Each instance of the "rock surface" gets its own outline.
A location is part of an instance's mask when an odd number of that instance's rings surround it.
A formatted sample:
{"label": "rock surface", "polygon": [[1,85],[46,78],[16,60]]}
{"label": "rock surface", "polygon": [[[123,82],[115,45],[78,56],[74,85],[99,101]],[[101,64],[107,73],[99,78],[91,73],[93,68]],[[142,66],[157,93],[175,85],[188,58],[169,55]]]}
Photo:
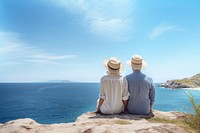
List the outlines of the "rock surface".
{"label": "rock surface", "polygon": [[[10,121],[4,124],[0,125],[0,133],[55,133],[187,133],[184,129],[173,124],[155,123],[148,122],[145,118],[147,118],[147,116],[138,116],[124,113],[119,115],[102,115],[89,112],[84,114],[77,118],[76,122],[72,123],[49,124],[39,124],[33,120],[28,118],[24,119],[21,119]],[[175,112],[168,112],[154,111],[155,117],[165,118],[172,119],[176,119],[184,115],[183,113]]]}
{"label": "rock surface", "polygon": [[172,89],[177,88],[194,88],[194,86],[190,85],[186,85],[182,83],[178,83],[174,81],[168,81],[164,83],[159,86],[167,88],[174,88]]}

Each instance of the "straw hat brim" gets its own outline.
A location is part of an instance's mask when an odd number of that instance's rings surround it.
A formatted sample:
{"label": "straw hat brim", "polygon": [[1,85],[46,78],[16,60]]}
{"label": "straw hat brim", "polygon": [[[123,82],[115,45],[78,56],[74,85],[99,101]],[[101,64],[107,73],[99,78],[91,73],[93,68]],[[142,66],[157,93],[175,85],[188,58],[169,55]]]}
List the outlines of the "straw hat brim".
{"label": "straw hat brim", "polygon": [[119,70],[115,70],[109,69],[107,63],[108,65],[109,59],[105,59],[107,60],[104,60],[103,65],[106,70],[111,72],[112,73],[119,73],[119,74],[123,73],[125,69],[122,63],[120,63],[120,67]]}
{"label": "straw hat brim", "polygon": [[[142,68],[140,69],[144,69],[147,68],[148,65],[146,61],[142,60]],[[132,64],[131,60],[129,60],[126,62],[128,66],[132,68]]]}

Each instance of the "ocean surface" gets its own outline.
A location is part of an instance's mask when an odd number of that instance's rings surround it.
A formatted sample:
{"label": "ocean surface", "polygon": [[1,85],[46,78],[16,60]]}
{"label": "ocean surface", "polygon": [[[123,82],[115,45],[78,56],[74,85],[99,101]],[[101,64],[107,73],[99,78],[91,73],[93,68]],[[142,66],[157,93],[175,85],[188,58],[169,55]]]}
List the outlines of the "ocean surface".
{"label": "ocean surface", "polygon": [[[86,112],[91,111],[95,111],[96,107],[97,100],[99,95],[99,91],[100,83],[0,83],[0,123],[4,123],[8,121],[20,118],[31,118],[42,124],[59,123],[74,122],[78,116]],[[156,99],[153,108],[158,110],[165,111],[178,111],[192,113],[192,107],[185,93],[189,91],[193,94],[196,102],[200,102],[200,91],[181,89],[177,90],[167,89],[161,87],[157,84],[155,84],[156,92]]]}

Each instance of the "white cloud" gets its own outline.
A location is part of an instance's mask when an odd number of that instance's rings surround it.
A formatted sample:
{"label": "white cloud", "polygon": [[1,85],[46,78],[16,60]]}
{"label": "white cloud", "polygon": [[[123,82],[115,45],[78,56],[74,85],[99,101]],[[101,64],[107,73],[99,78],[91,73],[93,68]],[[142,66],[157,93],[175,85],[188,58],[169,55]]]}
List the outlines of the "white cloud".
{"label": "white cloud", "polygon": [[76,55],[63,55],[59,56],[47,55],[32,55],[31,58],[36,59],[49,60],[57,60],[68,59],[76,57]]}
{"label": "white cloud", "polygon": [[58,61],[74,58],[78,56],[76,55],[52,55],[48,53],[49,52],[40,48],[31,46],[30,44],[22,39],[20,34],[15,33],[11,32],[0,32],[0,43],[1,41],[0,48],[0,57],[1,65],[11,65],[19,63],[23,63],[32,62],[37,63],[56,64],[60,64],[60,62]]}
{"label": "white cloud", "polygon": [[26,59],[23,61],[36,63],[45,64],[61,64],[53,61],[41,59]]}
{"label": "white cloud", "polygon": [[180,31],[185,30],[181,28],[176,26],[170,25],[161,24],[161,25],[155,27],[152,31],[149,36],[151,39],[154,39],[168,32],[176,31]]}
{"label": "white cloud", "polygon": [[99,1],[91,0],[44,0],[53,5],[55,5],[61,7],[68,11],[79,15],[83,18],[83,22],[85,26],[88,26],[89,30],[93,33],[107,37],[112,38],[119,39],[124,37],[128,35],[132,30],[131,30],[133,26],[133,19],[134,1],[132,0],[103,0]]}

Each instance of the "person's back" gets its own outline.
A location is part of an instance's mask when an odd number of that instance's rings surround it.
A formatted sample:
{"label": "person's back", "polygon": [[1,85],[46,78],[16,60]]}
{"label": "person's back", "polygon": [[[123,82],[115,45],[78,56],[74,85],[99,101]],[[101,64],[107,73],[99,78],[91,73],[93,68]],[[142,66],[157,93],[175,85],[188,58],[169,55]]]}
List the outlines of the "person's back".
{"label": "person's back", "polygon": [[[127,85],[126,81],[123,80],[126,79],[119,75],[115,74],[108,74],[110,75],[103,76],[101,79],[101,88],[102,88],[100,93],[100,97],[105,99],[100,109],[103,114],[110,114],[121,113],[124,109],[124,105],[122,101],[123,99],[123,94],[125,90],[124,89],[124,85]],[[127,94],[126,96],[125,94],[126,99],[128,98]]]}
{"label": "person's back", "polygon": [[120,75],[121,72],[123,72],[123,66],[120,61],[115,57],[111,57],[113,58],[110,58],[104,62],[104,65],[107,71],[107,75],[106,75],[101,78],[100,96],[98,100],[98,103],[97,108],[95,112],[98,113],[100,112],[104,114],[110,114],[121,113],[123,110],[124,112],[124,107],[127,105],[127,101],[129,96],[127,84],[127,80],[121,76]]}
{"label": "person's back", "polygon": [[126,76],[128,83],[128,90],[130,94],[130,95],[127,108],[129,113],[138,114],[148,114],[150,111],[150,103],[153,103],[154,99],[154,88],[152,79],[148,77],[139,71],[135,71],[131,74]]}
{"label": "person's back", "polygon": [[133,73],[129,75],[126,76],[126,77],[128,84],[128,90],[130,94],[127,107],[129,113],[138,114],[148,114],[151,112],[153,103],[155,98],[155,91],[153,83],[153,80],[142,73],[141,74],[141,69],[145,66],[146,62],[141,59],[143,58],[139,55],[136,55],[132,57],[132,60],[127,61],[128,64],[131,68],[132,66]]}

